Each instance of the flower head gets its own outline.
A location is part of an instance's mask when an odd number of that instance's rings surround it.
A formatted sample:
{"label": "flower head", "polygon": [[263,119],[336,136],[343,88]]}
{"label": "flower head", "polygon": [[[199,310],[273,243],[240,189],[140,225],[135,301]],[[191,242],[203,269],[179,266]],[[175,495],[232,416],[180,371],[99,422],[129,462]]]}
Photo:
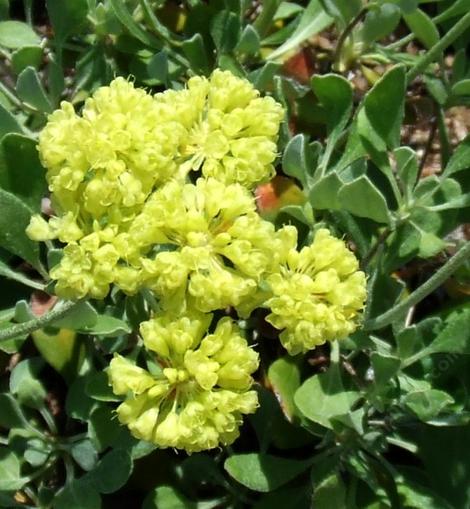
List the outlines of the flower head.
{"label": "flower head", "polygon": [[237,437],[243,414],[254,412],[257,406],[257,395],[250,388],[253,381],[250,375],[258,368],[258,355],[247,344],[232,321],[227,318],[220,320],[212,334],[205,333],[213,316],[190,311],[186,316],[176,319],[169,316],[162,316],[141,324],[141,332],[145,346],[162,368],[160,375],[154,375],[117,354],[111,362],[108,374],[115,393],[127,397],[117,410],[120,421],[128,426],[134,436],[152,442],[161,447],[173,447],[194,452],[232,443]]}
{"label": "flower head", "polygon": [[189,299],[196,308],[205,312],[230,306],[236,306],[255,292],[260,278],[271,266],[276,258],[276,247],[280,249],[282,235],[275,231],[272,224],[262,220],[256,212],[253,196],[239,184],[226,185],[212,178],[206,179],[200,178],[195,185],[171,182],[154,193],[147,202],[142,213],[134,222],[128,232],[134,244],[142,251],[158,243],[165,245],[168,249],[157,252],[153,258],[148,254],[140,258],[144,283],[174,307],[174,301],[170,298],[188,294]]}
{"label": "flower head", "polygon": [[282,344],[292,355],[309,350],[327,341],[345,338],[356,329],[360,312],[363,308],[366,295],[366,278],[364,273],[358,270],[358,263],[353,253],[347,249],[343,241],[334,238],[327,229],[320,229],[316,233],[313,243],[299,252],[292,246],[281,264],[279,272],[271,275],[267,278],[273,296],[264,303],[271,311],[266,320],[281,331],[280,337]]}
{"label": "flower head", "polygon": [[41,159],[47,170],[47,177],[55,206],[62,212],[72,211],[80,220],[109,218],[115,213],[124,211],[124,218],[136,206],[143,203],[156,184],[172,177],[176,170],[175,154],[185,130],[181,124],[165,114],[165,108],[143,90],[134,88],[133,83],[117,77],[109,86],[99,88],[86,102],[81,115],[77,115],[71,103],[63,102],[60,109],[50,115],[47,125],[40,134],[39,149]]}
{"label": "flower head", "polygon": [[180,91],[167,91],[157,95],[157,100],[171,107],[188,132],[180,147],[179,162],[187,170],[202,170],[204,177],[213,177],[224,183],[239,183],[251,189],[258,183],[269,180],[274,174],[273,163],[276,157],[276,142],[280,123],[283,117],[283,110],[280,104],[270,97],[259,97],[259,93],[247,80],[236,77],[228,71],[223,71],[216,69],[208,80],[201,77],[195,77],[189,80],[187,89]]}

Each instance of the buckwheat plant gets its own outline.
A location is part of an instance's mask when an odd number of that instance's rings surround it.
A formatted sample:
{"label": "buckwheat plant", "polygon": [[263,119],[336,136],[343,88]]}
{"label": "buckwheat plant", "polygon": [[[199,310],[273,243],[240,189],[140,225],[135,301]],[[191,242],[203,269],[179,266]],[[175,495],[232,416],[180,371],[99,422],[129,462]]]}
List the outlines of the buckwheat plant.
{"label": "buckwheat plant", "polygon": [[293,355],[348,336],[357,328],[366,297],[366,279],[353,253],[326,229],[318,229],[312,243],[298,250],[296,227],[287,225],[277,228],[258,214],[254,192],[255,186],[273,177],[278,132],[284,108],[270,96],[262,96],[249,82],[226,71],[215,70],[209,78],[192,77],[183,90],[170,90],[152,96],[120,77],[95,92],[78,115],[71,104],[65,102],[51,115],[39,138],[39,152],[46,171],[54,214],[47,220],[36,214],[26,230],[31,239],[45,241],[57,239],[65,244],[61,261],[50,271],[57,295],[65,299],[105,298],[113,288],[131,296],[142,290],[151,293],[156,303],[152,318],[139,326],[142,346],[157,368],[152,373],[138,362],[116,354],[107,371],[114,394],[125,398],[116,410],[120,421],[138,438],[163,446],[194,452],[230,444],[237,438],[243,415],[255,412],[258,404],[252,376],[259,366],[256,344],[249,344],[232,318],[219,316],[232,312],[246,319],[258,308],[268,309],[267,321],[280,331],[281,344]]}

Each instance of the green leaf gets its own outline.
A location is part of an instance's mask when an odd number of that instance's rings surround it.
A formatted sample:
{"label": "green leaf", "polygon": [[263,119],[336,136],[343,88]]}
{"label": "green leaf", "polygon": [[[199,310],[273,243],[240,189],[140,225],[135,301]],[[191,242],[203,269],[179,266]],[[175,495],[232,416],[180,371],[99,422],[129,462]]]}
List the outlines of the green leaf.
{"label": "green leaf", "polygon": [[11,49],[15,49],[27,46],[34,46],[39,45],[40,41],[39,37],[28,24],[18,21],[2,21],[0,24],[0,45]]}
{"label": "green leaf", "polygon": [[361,0],[321,0],[322,5],[327,14],[340,21],[343,28],[358,14],[362,7]]}
{"label": "green leaf", "polygon": [[68,383],[74,380],[85,358],[85,344],[82,338],[79,338],[74,331],[66,329],[61,329],[56,333],[43,330],[37,330],[32,333],[33,342],[43,358],[59,373],[63,376]]}
{"label": "green leaf", "polygon": [[[363,105],[365,114],[371,127],[388,148],[394,148],[399,145],[400,137],[400,129],[404,114],[404,102],[406,85],[405,70],[404,66],[396,66],[387,72],[374,86],[367,94],[364,99]],[[365,132],[360,132],[360,135],[372,141],[367,131]]]}
{"label": "green leaf", "polygon": [[26,480],[20,477],[20,462],[17,456],[6,447],[0,447],[0,491],[15,491],[21,488],[25,484]]}
{"label": "green leaf", "polygon": [[312,502],[312,506],[316,509],[330,509],[334,508],[338,509],[342,509],[346,507],[346,489],[341,477],[335,473],[328,476],[316,485],[315,486]]}
{"label": "green leaf", "polygon": [[452,95],[470,95],[470,79],[465,79],[460,81],[459,81],[453,85],[452,86],[452,90],[451,88]]}
{"label": "green leaf", "polygon": [[303,461],[288,459],[265,454],[249,453],[243,454],[233,455],[227,458],[224,464],[224,468],[236,481],[252,490],[262,492],[268,492],[274,490],[290,481],[299,475],[311,465],[311,460],[303,460]]}
{"label": "green leaf", "polygon": [[170,486],[160,486],[153,489],[146,497],[142,506],[142,509],[197,509],[198,504],[189,500]]}
{"label": "green leaf", "polygon": [[83,301],[64,317],[57,320],[52,323],[53,327],[63,328],[80,331],[81,330],[93,327],[97,322],[98,318],[98,314],[90,303]]}
{"label": "green leaf", "polygon": [[241,28],[239,16],[233,12],[227,10],[222,10],[211,19],[210,32],[215,45],[219,53],[228,53],[232,52],[236,45],[238,40],[239,40]]}
{"label": "green leaf", "polygon": [[15,117],[0,104],[0,139],[5,135],[9,133],[24,133],[22,128]]}
{"label": "green leaf", "polygon": [[338,198],[338,194],[340,189],[344,184],[338,176],[336,172],[332,172],[314,183],[311,189],[309,197],[310,202],[314,210],[323,209],[332,209],[336,210],[341,208],[341,204]]}
{"label": "green leaf", "polygon": [[291,139],[287,145],[284,152],[282,162],[283,172],[287,175],[294,177],[301,183],[304,188],[307,184],[307,176],[310,171],[309,168],[309,159],[308,152],[309,150],[307,138],[304,134],[298,134]]}
{"label": "green leaf", "polygon": [[410,357],[418,351],[423,349],[425,344],[429,343],[429,338],[436,336],[436,330],[441,326],[441,319],[434,317],[430,317],[410,327],[404,329],[396,336],[397,348],[397,352],[400,359],[404,360]]}
{"label": "green leaf", "polygon": [[428,486],[420,486],[415,483],[405,479],[405,482],[398,484],[398,493],[403,501],[404,507],[408,508],[419,509],[425,508],[428,509],[454,509],[446,500],[436,495]]}
{"label": "green leaf", "polygon": [[74,0],[70,2],[65,2],[62,0],[46,0],[47,11],[54,30],[54,34],[57,41],[61,44],[67,39],[67,37],[78,32],[86,21],[88,10],[87,0]]}
{"label": "green leaf", "polygon": [[[310,227],[314,224],[314,219],[313,212],[311,207],[309,203],[302,205],[287,205],[280,208],[278,212],[277,219],[284,223],[284,217],[293,218],[300,223],[301,223]],[[286,222],[291,222],[289,218]]]}
{"label": "green leaf", "polygon": [[26,449],[24,453],[24,458],[31,466],[36,467],[43,465],[47,460],[50,455],[52,449],[50,445],[46,443],[40,438],[32,438],[27,441]]}
{"label": "green leaf", "polygon": [[43,58],[43,49],[38,46],[26,46],[17,50],[12,54],[11,59],[11,64],[13,69],[16,74],[20,74],[25,68],[30,66],[36,69],[40,66]]}
{"label": "green leaf", "polygon": [[109,406],[99,406],[94,409],[88,419],[88,435],[97,450],[101,452],[109,447],[114,447],[118,446],[122,433],[127,433],[126,428],[122,427]]}
{"label": "green leaf", "polygon": [[66,412],[69,417],[79,420],[86,421],[89,417],[92,411],[97,405],[97,403],[87,395],[85,391],[87,382],[87,377],[77,377],[70,387],[67,393],[65,405]]}
{"label": "green leaf", "polygon": [[102,494],[113,493],[125,485],[132,471],[133,464],[130,456],[127,451],[120,449],[114,449],[109,452],[100,460],[95,469],[86,474],[86,479]]}
{"label": "green leaf", "polygon": [[303,11],[303,7],[299,5],[292,2],[282,1],[277,10],[273,18],[275,21],[289,18]]}
{"label": "green leaf", "polygon": [[79,329],[81,333],[95,335],[110,337],[115,337],[124,334],[129,334],[131,330],[130,326],[123,320],[107,315],[97,315],[96,320],[93,324],[87,326],[83,326]]}
{"label": "green leaf", "polygon": [[268,378],[270,383],[284,413],[289,419],[293,418],[295,411],[294,394],[300,385],[300,371],[297,362],[290,356],[285,356],[273,362],[270,366],[268,372]]}
{"label": "green leaf", "polygon": [[441,106],[445,106],[448,100],[449,96],[449,91],[448,86],[444,84],[442,80],[438,76],[424,75],[423,79],[430,94],[433,99]]}
{"label": "green leaf", "polygon": [[293,482],[294,486],[285,486],[275,491],[262,495],[252,507],[254,509],[283,509],[287,507],[294,509],[312,509],[312,498],[311,489],[309,483],[303,483],[303,485],[297,486]]}
{"label": "green leaf", "polygon": [[446,177],[463,170],[470,169],[470,136],[467,136],[458,146],[454,152],[447,165],[443,173],[443,176]]}
{"label": "green leaf", "polygon": [[312,434],[307,431],[292,424],[287,420],[274,393],[258,386],[257,390],[259,403],[259,407],[255,414],[249,416],[249,420],[255,431],[259,444],[259,448],[260,452],[266,452],[271,443],[277,448],[282,450],[299,448],[311,443],[313,438]]}
{"label": "green leaf", "polygon": [[88,396],[99,401],[120,401],[120,398],[115,395],[114,394],[110,385],[106,372],[101,371],[89,376],[85,389]]}
{"label": "green leaf", "polygon": [[51,113],[53,109],[50,101],[45,91],[37,73],[33,67],[28,67],[23,71],[21,72],[17,79],[16,90],[18,97],[28,104],[32,106],[41,112]]}
{"label": "green leaf", "polygon": [[47,67],[48,83],[48,87],[51,98],[54,105],[58,105],[60,99],[65,88],[65,82],[64,71],[62,67],[61,62],[58,58],[53,55],[49,55],[49,62]]}
{"label": "green leaf", "polygon": [[10,9],[9,2],[11,0],[0,0],[0,20],[8,20],[10,16],[9,13],[9,7]]}
{"label": "green leaf", "polygon": [[199,74],[208,75],[210,71],[210,67],[208,54],[204,44],[204,41],[200,33],[196,33],[190,38],[182,42],[181,46],[184,54],[189,61],[191,69]]}
{"label": "green leaf", "polygon": [[381,272],[377,270],[373,272],[372,276],[368,279],[368,297],[367,306],[365,312],[364,320],[370,319],[378,316],[394,306],[402,294],[406,284],[386,273]]}
{"label": "green leaf", "polygon": [[[128,10],[126,4],[120,0],[110,0],[110,3],[116,16],[129,33],[133,35],[136,39],[149,46],[154,48],[161,49],[162,45],[158,39],[146,31],[136,22],[131,14]],[[60,5],[62,5],[62,0],[53,0]]]}
{"label": "green leaf", "polygon": [[236,51],[243,54],[251,55],[255,55],[259,51],[260,45],[260,38],[255,28],[251,25],[246,25],[235,48]]}
{"label": "green leaf", "polygon": [[29,305],[28,301],[24,300],[18,300],[15,306],[14,321],[21,323],[33,320],[36,318]]}
{"label": "green leaf", "polygon": [[329,134],[337,137],[347,124],[351,114],[353,103],[353,90],[350,82],[341,76],[334,74],[327,74],[325,75],[315,75],[311,80],[311,85],[315,94],[324,108],[327,115],[327,125]]}
{"label": "green leaf", "polygon": [[26,235],[25,230],[29,223],[31,216],[31,211],[21,200],[12,194],[0,188],[0,208],[3,212],[0,216],[0,246],[14,254],[19,256],[36,268],[40,267],[39,254],[39,247],[38,243],[31,241]]}
{"label": "green leaf", "polygon": [[365,217],[381,223],[390,223],[390,216],[387,202],[382,194],[369,178],[364,175],[349,183],[343,185],[338,194],[338,199],[344,209],[359,217]]}
{"label": "green leaf", "polygon": [[447,247],[448,243],[446,242],[436,235],[430,232],[428,232],[420,228],[413,222],[410,223],[419,230],[420,236],[418,256],[425,259],[435,256]]}
{"label": "green leaf", "polygon": [[26,426],[27,422],[21,409],[16,399],[11,396],[11,394],[0,394],[0,406],[1,410],[0,415],[0,426],[4,428],[10,429],[15,428],[22,428]]}
{"label": "green leaf", "polygon": [[16,133],[12,133],[4,136],[1,142],[5,164],[0,166],[0,184],[2,188],[19,198],[32,210],[39,213],[41,209],[41,201],[47,192],[47,183],[45,177],[45,171],[39,160],[37,146],[36,142],[30,138]]}
{"label": "green leaf", "polygon": [[44,363],[39,357],[24,360],[17,364],[13,370],[10,377],[10,390],[12,394],[16,395],[18,399],[21,403],[34,408],[40,408],[44,406],[44,401],[47,393],[42,383],[38,378],[39,373],[43,367]]}
{"label": "green leaf", "polygon": [[65,487],[54,499],[53,505],[54,509],[101,509],[101,497],[94,487],[87,480],[82,478],[83,479],[76,479],[66,485]]}
{"label": "green leaf", "polygon": [[405,194],[408,201],[412,199],[412,193],[417,181],[419,173],[419,167],[416,154],[410,147],[400,147],[394,151],[398,175],[403,185]]}
{"label": "green leaf", "polygon": [[404,398],[403,401],[404,405],[417,415],[422,421],[428,421],[439,414],[443,409],[454,402],[454,399],[447,393],[439,390],[429,389],[431,390],[409,392]]}
{"label": "green leaf", "polygon": [[401,364],[401,360],[397,357],[390,355],[380,354],[377,352],[373,352],[371,355],[371,362],[374,372],[374,378],[376,385],[381,386],[386,385],[395,375],[398,371]]}
{"label": "green leaf", "polygon": [[400,8],[404,14],[409,13],[410,13],[415,10],[416,10],[420,2],[420,0],[379,0],[380,3],[385,4],[389,3],[394,4],[400,7]]}
{"label": "green leaf", "polygon": [[321,5],[319,0],[310,0],[310,1],[301,18],[299,24],[294,32],[288,40],[269,55],[268,59],[272,60],[276,59],[299,46],[304,42],[320,32],[332,24],[333,18],[326,14]]}
{"label": "green leaf", "polygon": [[294,398],[296,406],[302,413],[306,417],[312,421],[325,427],[332,429],[331,419],[347,414],[350,410],[355,401],[359,398],[359,393],[354,391],[345,391],[343,387],[337,365],[331,365],[327,372],[315,375],[306,380],[296,392]]}
{"label": "green leaf", "polygon": [[88,471],[92,470],[95,466],[97,462],[98,458],[98,454],[92,443],[88,438],[84,440],[80,441],[73,444],[70,450],[70,452],[73,458],[79,465],[83,470]]}
{"label": "green leaf", "polygon": [[418,9],[408,14],[404,14],[403,18],[410,29],[421,43],[428,49],[435,45],[440,40],[440,34],[434,23],[426,13],[420,9]]}
{"label": "green leaf", "polygon": [[148,74],[150,78],[156,79],[162,83],[162,84],[168,85],[168,76],[169,72],[168,67],[168,55],[164,50],[155,54],[149,61],[147,65]]}
{"label": "green leaf", "polygon": [[452,65],[452,70],[451,77],[452,83],[456,83],[464,79],[465,79],[467,70],[467,59],[466,55],[465,48],[462,48],[455,53],[454,58]]}
{"label": "green leaf", "polygon": [[399,8],[392,4],[387,3],[376,9],[370,9],[365,18],[363,23],[362,28],[359,32],[359,38],[366,47],[374,42],[384,38],[394,32],[400,21],[401,15]]}
{"label": "green leaf", "polygon": [[429,345],[426,349],[427,354],[432,353],[451,353],[466,354],[470,355],[470,308],[465,308],[453,312],[446,318],[443,329],[439,332],[434,340]]}
{"label": "green leaf", "polygon": [[281,65],[277,63],[268,61],[263,66],[256,70],[249,73],[248,78],[258,90],[266,90],[271,84],[276,73],[280,69]]}
{"label": "green leaf", "polygon": [[[434,492],[444,498],[453,509],[469,507],[470,499],[468,481],[470,474],[470,466],[468,460],[470,456],[470,426],[436,427],[422,424],[410,427],[407,434],[414,440],[419,449],[419,458],[423,465],[426,479]],[[436,509],[443,509],[447,506],[438,504]],[[422,505],[418,509],[431,508],[432,506]]]}

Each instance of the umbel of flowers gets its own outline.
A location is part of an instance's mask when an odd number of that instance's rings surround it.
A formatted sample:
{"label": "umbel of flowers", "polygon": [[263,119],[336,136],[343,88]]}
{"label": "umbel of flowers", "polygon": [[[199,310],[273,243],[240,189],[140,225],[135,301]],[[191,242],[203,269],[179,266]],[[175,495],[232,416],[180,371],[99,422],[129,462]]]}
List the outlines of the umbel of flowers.
{"label": "umbel of flowers", "polygon": [[141,324],[140,330],[145,346],[155,357],[162,368],[158,375],[153,375],[121,356],[115,356],[110,365],[109,376],[115,393],[127,396],[117,410],[120,422],[127,424],[132,433],[137,437],[157,444],[161,447],[174,447],[193,452],[214,448],[220,444],[230,444],[237,436],[242,414],[254,412],[257,406],[257,393],[250,389],[253,381],[250,375],[258,368],[258,355],[240,334],[237,327],[230,318],[221,318],[212,334],[206,333],[213,315],[191,312],[179,318],[167,314]]}
{"label": "umbel of flowers", "polygon": [[290,354],[305,352],[325,342],[345,338],[356,329],[365,300],[365,276],[352,252],[326,229],[317,229],[312,243],[298,250],[296,229],[289,225],[276,230],[273,224],[262,219],[257,212],[253,189],[273,176],[278,129],[284,113],[281,106],[270,97],[261,97],[249,82],[217,69],[209,78],[192,77],[184,90],[169,90],[153,96],[120,77],[98,90],[86,101],[80,116],[67,101],[51,115],[39,139],[39,154],[45,167],[55,215],[47,220],[34,215],[26,232],[34,240],[57,239],[64,244],[63,258],[50,272],[57,294],[65,299],[105,298],[113,285],[130,296],[143,289],[155,293],[161,311],[139,327],[144,347],[159,369],[147,370],[139,363],[116,354],[107,370],[113,391],[125,399],[117,409],[118,418],[137,437],[164,447],[173,447],[193,452],[230,444],[237,437],[243,414],[253,413],[258,405],[252,377],[258,366],[258,356],[229,317],[214,320],[230,308],[245,318],[256,308],[268,308],[267,320],[280,331],[280,340]]}

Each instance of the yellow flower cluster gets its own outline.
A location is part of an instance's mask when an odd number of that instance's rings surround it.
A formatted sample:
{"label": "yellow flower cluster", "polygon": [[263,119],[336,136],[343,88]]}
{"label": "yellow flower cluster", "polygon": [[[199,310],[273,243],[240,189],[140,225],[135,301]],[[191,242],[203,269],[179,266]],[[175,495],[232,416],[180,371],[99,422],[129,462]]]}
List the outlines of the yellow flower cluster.
{"label": "yellow flower cluster", "polygon": [[58,239],[65,244],[61,261],[49,273],[56,282],[56,293],[63,298],[105,298],[113,285],[127,294],[149,289],[157,297],[160,311],[140,328],[145,349],[154,366],[148,370],[118,355],[112,360],[108,374],[115,393],[126,397],[117,410],[120,421],[136,436],[164,447],[181,448],[191,452],[231,443],[237,437],[242,415],[257,409],[256,391],[250,390],[259,359],[230,319],[221,318],[212,334],[208,334],[213,311],[234,308],[242,318],[260,306],[270,310],[267,320],[280,331],[281,341],[290,354],[306,351],[326,341],[343,338],[355,330],[365,299],[365,275],[358,270],[357,260],[341,240],[336,239],[326,230],[318,230],[312,244],[297,251],[297,230],[291,225],[276,230],[273,224],[262,219],[256,209],[254,186],[272,176],[278,128],[284,111],[271,97],[261,97],[249,82],[217,69],[209,78],[193,77],[184,90],[171,90],[152,96],[120,77],[98,91],[85,103],[81,116],[67,103],[51,115],[39,141],[39,152],[47,173],[53,207],[57,215],[47,220],[34,215],[26,232],[34,240]]}
{"label": "yellow flower cluster", "polygon": [[327,229],[320,229],[316,233],[312,244],[297,251],[294,244],[287,252],[287,256],[281,261],[279,271],[267,277],[273,295],[265,302],[272,312],[266,318],[275,327],[281,330],[280,339],[284,346],[292,355],[312,349],[325,342],[345,338],[356,329],[358,316],[363,307],[366,296],[366,281],[365,274],[358,270],[358,261],[341,240],[333,237]]}
{"label": "yellow flower cluster", "polygon": [[154,258],[147,256],[140,258],[141,278],[145,286],[152,289],[161,299],[164,306],[174,308],[177,302],[185,301],[192,307],[205,312],[237,305],[255,293],[262,276],[273,268],[279,252],[283,249],[283,230],[276,233],[273,224],[262,220],[256,212],[253,196],[239,184],[226,185],[211,178],[198,180],[195,185],[172,182],[157,191],[147,202],[142,213],[131,226],[129,232],[130,237],[146,250],[157,244],[164,244],[169,250],[157,253]]}
{"label": "yellow flower cluster", "polygon": [[125,400],[117,409],[119,420],[128,426],[134,436],[157,444],[162,448],[169,447],[184,449],[190,453],[230,444],[238,437],[238,430],[243,414],[253,413],[258,405],[256,392],[250,389],[253,381],[251,375],[258,368],[258,355],[240,335],[237,326],[228,318],[221,319],[212,334],[205,334],[213,315],[194,312],[176,319],[167,315],[142,323],[140,328],[145,346],[162,368],[158,374],[153,374],[117,354],[111,362],[108,373],[115,394],[127,396]]}
{"label": "yellow flower cluster", "polygon": [[[35,240],[48,240],[56,238],[67,244],[62,261],[50,274],[58,283],[55,291],[64,298],[104,298],[114,283],[127,293],[134,293],[149,279],[154,279],[152,271],[165,262],[165,256],[148,263],[142,259],[158,240],[144,239],[137,228],[148,219],[149,212],[161,202],[172,208],[176,205],[167,198],[183,192],[176,184],[184,184],[189,170],[201,170],[205,177],[214,177],[218,184],[236,185],[227,191],[253,211],[246,219],[252,232],[257,228],[254,201],[247,191],[241,190],[240,184],[250,189],[258,182],[269,179],[273,172],[277,134],[283,114],[282,107],[270,97],[261,97],[248,81],[235,77],[229,72],[216,70],[210,78],[196,77],[189,80],[187,88],[179,91],[171,90],[152,96],[122,78],[117,78],[107,87],[100,88],[85,104],[81,116],[76,114],[71,104],[63,101],[60,109],[51,115],[39,139],[39,152],[47,173],[53,206],[58,215],[47,222],[39,216],[34,216],[26,232]],[[226,281],[237,280],[240,294],[246,293],[253,283],[245,278],[230,277],[231,270],[222,273]],[[231,299],[213,295],[214,304],[202,306],[208,311]],[[246,249],[247,239],[225,248],[226,252]],[[177,261],[175,257],[166,256],[168,264]],[[196,292],[198,287],[195,276],[191,280]],[[208,192],[218,191],[214,183]],[[187,210],[186,218],[197,211]],[[184,193],[190,195],[190,188],[186,187]],[[195,225],[195,232],[200,233],[199,225]],[[161,187],[168,183],[167,191]]]}

